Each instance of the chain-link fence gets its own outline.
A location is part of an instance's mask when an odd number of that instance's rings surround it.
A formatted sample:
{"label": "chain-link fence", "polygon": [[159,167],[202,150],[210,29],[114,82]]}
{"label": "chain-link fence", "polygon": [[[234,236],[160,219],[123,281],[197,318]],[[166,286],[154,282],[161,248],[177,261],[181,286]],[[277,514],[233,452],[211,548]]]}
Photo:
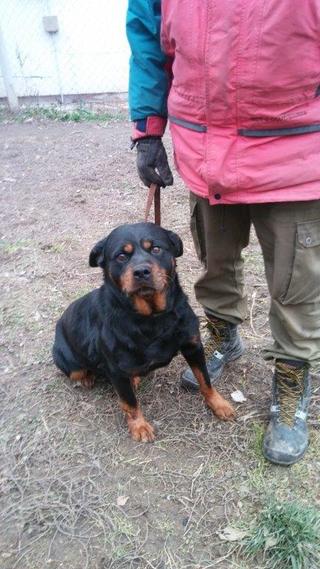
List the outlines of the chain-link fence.
{"label": "chain-link fence", "polygon": [[125,94],[127,90],[129,50],[125,33],[125,17],[127,0],[0,0],[0,103],[8,102],[13,106],[29,103],[34,104],[54,103],[63,104],[90,102],[102,103],[110,100],[110,94]]}

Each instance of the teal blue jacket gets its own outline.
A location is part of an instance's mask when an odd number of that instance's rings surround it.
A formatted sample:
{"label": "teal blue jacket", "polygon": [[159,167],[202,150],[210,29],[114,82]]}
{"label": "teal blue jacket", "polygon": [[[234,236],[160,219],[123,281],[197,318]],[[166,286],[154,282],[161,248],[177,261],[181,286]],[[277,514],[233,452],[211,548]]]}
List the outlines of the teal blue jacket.
{"label": "teal blue jacket", "polygon": [[131,119],[135,121],[153,116],[167,117],[167,100],[169,84],[169,78],[165,68],[167,61],[166,55],[161,51],[160,38],[161,14],[161,0],[129,0],[127,15],[127,35],[131,50],[129,81],[129,106]]}

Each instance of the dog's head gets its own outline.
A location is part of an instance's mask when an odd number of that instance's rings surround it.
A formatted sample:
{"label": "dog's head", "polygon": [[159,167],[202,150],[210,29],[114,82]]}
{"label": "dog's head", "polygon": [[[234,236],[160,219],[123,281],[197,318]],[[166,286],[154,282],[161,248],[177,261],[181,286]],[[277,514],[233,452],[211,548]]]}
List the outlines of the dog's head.
{"label": "dog's head", "polygon": [[166,306],[166,293],[175,276],[176,258],[183,254],[183,246],[180,237],[176,234],[152,223],[139,223],[122,225],[113,230],[110,235],[96,244],[90,253],[89,262],[90,266],[95,267],[99,266],[103,269],[106,280],[111,282],[119,290],[131,299],[137,311],[146,315],[164,310]]}

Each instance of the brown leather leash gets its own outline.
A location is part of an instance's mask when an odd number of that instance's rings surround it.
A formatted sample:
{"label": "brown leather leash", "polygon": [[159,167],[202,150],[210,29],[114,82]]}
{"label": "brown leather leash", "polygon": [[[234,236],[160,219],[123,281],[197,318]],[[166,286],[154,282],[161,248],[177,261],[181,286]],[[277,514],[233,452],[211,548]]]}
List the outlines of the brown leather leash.
{"label": "brown leather leash", "polygon": [[155,184],[151,184],[148,192],[145,210],[144,221],[147,223],[150,212],[153,201],[154,203],[154,223],[161,226],[161,215],[160,192],[160,186]]}

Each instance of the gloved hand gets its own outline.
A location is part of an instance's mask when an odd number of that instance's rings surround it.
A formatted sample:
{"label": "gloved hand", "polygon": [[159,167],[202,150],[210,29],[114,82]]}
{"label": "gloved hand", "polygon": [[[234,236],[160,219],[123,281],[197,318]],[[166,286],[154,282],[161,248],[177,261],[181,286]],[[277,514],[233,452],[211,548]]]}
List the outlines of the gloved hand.
{"label": "gloved hand", "polygon": [[152,137],[141,138],[137,142],[137,167],[140,178],[145,185],[149,187],[153,183],[163,187],[173,184],[173,177],[168,162],[166,151],[161,138],[162,137]]}

